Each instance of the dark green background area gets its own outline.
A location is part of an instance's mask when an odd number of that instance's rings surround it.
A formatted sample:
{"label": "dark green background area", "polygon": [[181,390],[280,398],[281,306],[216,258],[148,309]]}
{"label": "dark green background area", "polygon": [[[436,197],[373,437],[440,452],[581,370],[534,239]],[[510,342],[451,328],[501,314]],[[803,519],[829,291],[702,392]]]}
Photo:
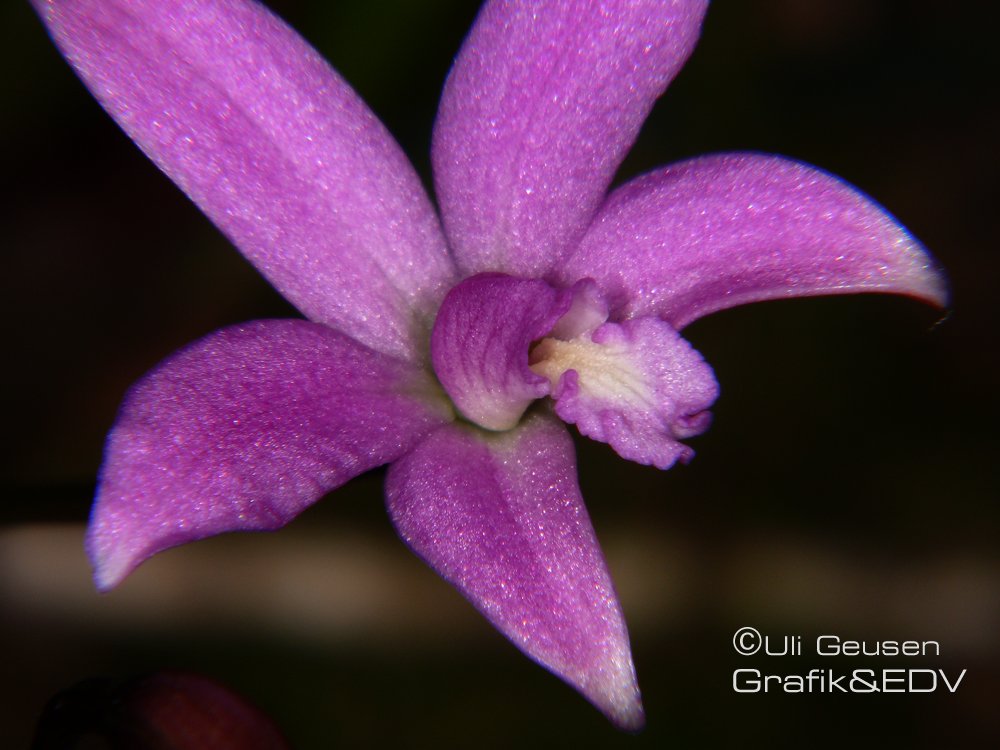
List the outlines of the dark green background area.
{"label": "dark green background area", "polygon": [[[205,560],[197,580],[172,579],[170,590],[159,590],[143,569],[111,596],[99,597],[84,581],[67,602],[53,601],[60,554],[83,556],[78,551],[106,432],[127,386],[175,348],[228,323],[295,314],[181,193],[143,157],[90,97],[55,50],[26,2],[4,3],[0,15],[0,179],[3,190],[2,409],[8,446],[0,455],[0,746],[24,747],[47,697],[88,676],[120,677],[167,667],[195,670],[227,683],[269,712],[301,750],[341,746],[820,747],[984,747],[1000,741],[1000,594],[998,437],[997,134],[1000,130],[994,28],[973,14],[979,4],[876,0],[762,0],[712,5],[697,52],[650,117],[618,180],[699,153],[732,150],[776,152],[822,166],[877,198],[932,250],[950,277],[954,303],[946,315],[902,298],[864,297],[783,301],[725,311],[693,324],[684,334],[715,368],[722,390],[711,431],[694,441],[696,460],[665,473],[625,463],[603,446],[579,439],[581,486],[622,595],[650,725],[640,736],[621,735],[572,691],[522,657],[398,542],[382,511],[380,474],[365,476],[323,501],[275,536],[213,540],[162,555],[164,561]],[[387,124],[429,184],[428,144],[441,83],[477,8],[476,2],[284,0],[271,5],[318,47]],[[348,535],[415,583],[415,594],[391,609],[394,620],[326,637],[294,637],[253,612],[223,615],[208,593],[239,580],[245,560],[287,554],[299,538],[309,550]],[[933,638],[942,642],[940,659],[868,659],[859,666],[969,669],[957,694],[860,696],[735,695],[729,681],[738,666],[783,673],[860,665],[780,657],[740,659],[729,640],[745,624],[775,635],[834,633],[857,639]],[[155,612],[200,594],[204,618],[156,624]],[[117,616],[116,609],[141,598],[153,618],[146,623]],[[327,596],[313,580],[288,580],[299,597]],[[316,606],[350,611],[357,601],[346,595]]]}

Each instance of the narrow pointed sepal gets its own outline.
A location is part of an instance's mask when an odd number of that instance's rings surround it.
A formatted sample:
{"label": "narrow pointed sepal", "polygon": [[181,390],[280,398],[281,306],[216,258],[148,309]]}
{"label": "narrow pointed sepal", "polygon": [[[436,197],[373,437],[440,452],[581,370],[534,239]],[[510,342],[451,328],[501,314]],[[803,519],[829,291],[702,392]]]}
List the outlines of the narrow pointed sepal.
{"label": "narrow pointed sepal", "polygon": [[113,588],[141,562],[163,549],[223,532],[272,530],[285,524],[327,492],[363,472],[395,459],[409,450],[422,435],[452,418],[452,412],[440,391],[418,367],[373,350],[328,327],[300,320],[271,320],[245,324],[217,331],[173,355],[131,388],[110,434],[86,543],[100,590]]}
{"label": "narrow pointed sepal", "polygon": [[503,433],[488,433],[470,426],[448,425],[433,432],[410,453],[391,466],[387,480],[387,504],[390,515],[403,540],[437,572],[454,586],[523,652],[576,688],[618,726],[633,730],[641,727],[644,720],[624,619],[604,559],[579,492],[572,441],[564,425],[546,412],[528,415],[519,427]]}
{"label": "narrow pointed sepal", "polygon": [[708,4],[707,0],[531,0],[527,2],[495,0],[485,3],[460,52],[444,88],[433,137],[432,160],[441,213],[457,263],[465,273],[495,270],[526,276],[546,276],[578,241],[653,105],[693,51]]}
{"label": "narrow pointed sepal", "polygon": [[454,278],[439,222],[419,178],[397,143],[349,85],[296,33],[261,3],[250,0],[31,0],[57,45],[93,94],[136,144],[195,202],[290,303],[312,321],[327,324],[380,351],[414,360],[423,358],[423,328]]}
{"label": "narrow pointed sepal", "polygon": [[610,193],[576,252],[559,271],[565,284],[581,277],[593,277],[608,297],[615,319],[659,315],[679,330],[709,313],[751,302],[808,296],[872,292],[903,294],[943,307],[948,301],[945,278],[928,252],[883,208],[847,183],[817,168],[782,157],[752,153],[731,153],[694,158],[639,177]]}

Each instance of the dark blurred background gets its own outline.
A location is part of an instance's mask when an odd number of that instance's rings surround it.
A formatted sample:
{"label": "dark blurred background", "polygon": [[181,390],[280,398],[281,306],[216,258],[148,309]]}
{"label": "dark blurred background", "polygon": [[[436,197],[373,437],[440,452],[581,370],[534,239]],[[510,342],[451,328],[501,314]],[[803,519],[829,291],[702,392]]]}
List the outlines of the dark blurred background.
{"label": "dark blurred background", "polygon": [[[947,315],[903,298],[859,297],[776,302],[726,311],[692,325],[685,334],[715,368],[722,390],[712,430],[694,442],[695,462],[664,473],[623,462],[604,446],[579,440],[581,482],[627,614],[650,724],[638,737],[620,734],[571,690],[524,658],[399,543],[384,515],[378,471],[340,489],[278,534],[222,537],[171,551],[149,562],[110,596],[94,593],[81,543],[104,437],[127,385],[179,346],[228,323],[295,314],[181,193],[144,158],[94,102],[56,52],[27,2],[4,3],[0,15],[0,147],[4,243],[2,408],[7,446],[0,455],[0,746],[25,747],[48,696],[88,676],[120,677],[165,668],[194,670],[226,683],[269,712],[301,750],[342,746],[727,746],[984,747],[1000,739],[1000,592],[998,444],[997,135],[1000,131],[994,27],[976,16],[977,3],[873,0],[763,0],[712,6],[699,48],[648,122],[620,178],[699,153],[741,149],[780,153],[822,166],[877,198],[931,249],[950,276],[954,303]],[[387,124],[428,180],[428,144],[441,83],[478,6],[470,0],[284,0],[271,5],[323,52]],[[920,695],[736,695],[732,670],[747,666],[779,674],[854,667],[968,670],[958,692]],[[831,633],[858,640],[934,639],[942,645],[939,658],[738,658],[729,639],[745,624],[774,636]]]}

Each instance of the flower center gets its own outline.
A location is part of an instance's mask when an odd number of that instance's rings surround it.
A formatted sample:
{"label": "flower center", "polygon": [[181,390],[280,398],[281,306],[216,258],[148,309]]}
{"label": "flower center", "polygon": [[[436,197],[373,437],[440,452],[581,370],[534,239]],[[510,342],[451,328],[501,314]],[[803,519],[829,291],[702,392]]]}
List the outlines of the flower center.
{"label": "flower center", "polygon": [[710,420],[707,410],[718,393],[713,374],[697,352],[665,321],[652,317],[607,323],[608,309],[594,281],[582,280],[569,289],[557,289],[538,279],[522,279],[500,274],[481,274],[464,280],[448,293],[438,313],[431,338],[432,363],[439,380],[462,416],[489,431],[514,428],[533,400],[551,395],[557,416],[576,425],[582,434],[609,443],[624,457],[664,468],[694,454],[677,440],[703,432]]}

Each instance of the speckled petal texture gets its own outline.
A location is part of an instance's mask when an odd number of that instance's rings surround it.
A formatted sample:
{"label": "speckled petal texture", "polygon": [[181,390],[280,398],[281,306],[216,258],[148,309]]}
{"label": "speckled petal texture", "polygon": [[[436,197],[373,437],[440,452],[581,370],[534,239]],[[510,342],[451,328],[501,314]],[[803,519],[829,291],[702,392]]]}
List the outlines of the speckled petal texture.
{"label": "speckled petal texture", "polygon": [[421,357],[431,314],[452,281],[452,268],[434,211],[412,167],[387,131],[343,80],[301,38],[259,4],[241,0],[32,0],[60,48],[96,97],[140,147],[200,206],[286,298],[313,321],[331,324],[369,346],[398,356]]}
{"label": "speckled petal texture", "polygon": [[463,415],[480,426],[495,430],[512,428],[531,402],[548,394],[549,382],[529,369],[529,349],[532,342],[548,333],[572,304],[572,291],[557,290],[541,280],[516,278],[500,274],[480,274],[463,281],[449,292],[436,318],[431,345],[434,369],[443,387]]}
{"label": "speckled petal texture", "polygon": [[519,275],[544,276],[576,244],[652,106],[693,50],[707,5],[705,0],[540,0],[529,2],[498,0],[485,4],[446,83],[435,129],[432,152],[435,179],[445,227],[460,267],[467,273],[494,270]]}
{"label": "speckled petal texture", "polygon": [[493,624],[529,656],[570,683],[621,727],[639,728],[643,716],[623,618],[604,560],[578,490],[573,446],[565,427],[548,414],[533,414],[513,430],[498,435],[458,424],[439,429],[390,469],[387,480],[388,511],[403,539],[445,579],[455,585]]}
{"label": "speckled petal texture", "polygon": [[217,331],[171,357],[135,385],[126,398],[109,439],[87,541],[100,589],[113,587],[144,559],[168,547],[226,531],[274,529],[283,525],[326,492],[365,471],[400,457],[424,434],[453,416],[442,394],[421,369],[368,348],[327,327],[299,320],[257,322]]}
{"label": "speckled petal texture", "polygon": [[835,177],[803,164],[774,156],[751,154],[724,154],[690,160],[638,178],[611,193],[578,249],[559,272],[567,284],[584,275],[595,278],[609,299],[615,318],[659,314],[679,329],[706,314],[745,303],[780,298],[859,292],[895,292],[943,305],[946,294],[943,278],[924,249],[878,205]]}

